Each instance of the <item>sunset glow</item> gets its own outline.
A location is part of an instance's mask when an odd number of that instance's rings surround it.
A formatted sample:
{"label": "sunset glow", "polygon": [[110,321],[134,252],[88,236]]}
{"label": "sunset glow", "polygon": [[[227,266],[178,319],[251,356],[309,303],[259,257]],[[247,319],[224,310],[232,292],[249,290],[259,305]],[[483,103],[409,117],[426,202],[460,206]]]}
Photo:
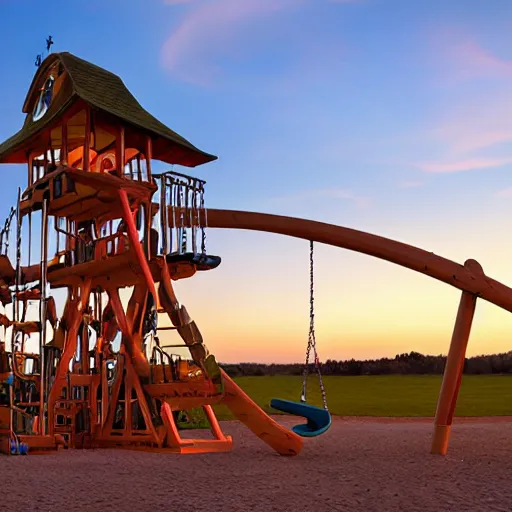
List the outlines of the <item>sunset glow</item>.
{"label": "sunset glow", "polygon": [[[218,156],[220,160],[192,169],[175,169],[207,180],[206,202],[208,207],[255,211],[300,217],[346,226],[405,242],[461,263],[470,258],[478,259],[487,275],[512,287],[512,89],[511,2],[440,2],[292,0],[211,0],[127,2],[121,30],[115,30],[116,38],[91,39],[90,30],[79,30],[67,20],[78,19],[96,33],[111,34],[117,2],[70,3],[53,14],[49,25],[42,22],[37,2],[0,2],[3,38],[11,42],[0,50],[1,59],[10,76],[0,82],[0,140],[17,132],[23,121],[22,105],[35,68],[32,63],[50,32],[55,39],[55,51],[68,51],[117,73],[146,109],[199,147]],[[210,229],[207,233],[208,252],[223,257],[218,269],[175,283],[176,292],[203,334],[205,343],[220,361],[301,362],[304,358],[309,322],[309,249],[306,241],[264,233]],[[315,297],[318,347],[321,359],[379,358],[411,351],[433,354],[447,353],[461,291],[427,277],[371,257],[317,244]],[[480,300],[478,305],[467,355],[508,351],[512,349],[512,315]],[[0,218],[5,218],[16,200],[17,188],[27,185],[24,165],[3,165]]]}

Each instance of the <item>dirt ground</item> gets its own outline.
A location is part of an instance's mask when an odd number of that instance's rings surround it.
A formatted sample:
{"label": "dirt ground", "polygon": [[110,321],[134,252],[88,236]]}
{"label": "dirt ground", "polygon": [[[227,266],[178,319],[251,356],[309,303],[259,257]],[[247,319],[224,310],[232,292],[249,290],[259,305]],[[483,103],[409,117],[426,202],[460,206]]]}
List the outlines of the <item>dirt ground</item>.
{"label": "dirt ground", "polygon": [[[512,511],[512,419],[458,420],[453,429],[449,452],[446,457],[429,455],[432,426],[431,420],[400,420],[348,418],[336,418],[330,430],[318,438],[305,440],[305,447],[299,456],[292,458],[279,457],[242,425],[236,422],[223,423],[224,431],[233,436],[235,444],[232,453],[204,455],[176,455],[117,450],[61,451],[56,455],[0,458],[0,509],[13,512],[36,511],[126,511],[130,512],[271,511],[309,512],[332,511],[472,511]],[[294,421],[287,418],[281,421],[290,426]]]}

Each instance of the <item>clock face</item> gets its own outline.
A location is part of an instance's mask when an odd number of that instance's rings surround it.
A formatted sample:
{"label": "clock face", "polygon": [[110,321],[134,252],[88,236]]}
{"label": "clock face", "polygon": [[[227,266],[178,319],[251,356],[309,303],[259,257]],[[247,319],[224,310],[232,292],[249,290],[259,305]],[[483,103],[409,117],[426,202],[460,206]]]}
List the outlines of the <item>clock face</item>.
{"label": "clock face", "polygon": [[39,120],[45,115],[49,108],[52,100],[53,94],[53,88],[55,81],[54,77],[50,75],[45,82],[44,85],[40,91],[40,95],[33,112],[33,120],[34,122]]}

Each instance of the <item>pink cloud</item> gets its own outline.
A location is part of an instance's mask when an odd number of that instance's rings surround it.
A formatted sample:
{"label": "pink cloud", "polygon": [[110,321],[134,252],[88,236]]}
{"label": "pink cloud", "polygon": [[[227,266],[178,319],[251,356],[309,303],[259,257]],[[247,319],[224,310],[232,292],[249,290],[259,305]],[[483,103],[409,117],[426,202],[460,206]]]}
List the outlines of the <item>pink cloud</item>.
{"label": "pink cloud", "polygon": [[482,88],[467,95],[457,95],[431,122],[433,126],[421,135],[431,143],[442,146],[444,163],[436,162],[423,164],[429,168],[428,172],[455,172],[459,170],[465,170],[492,167],[508,163],[510,152],[497,154],[492,151],[507,149],[512,142],[512,84],[502,79],[503,85],[499,87],[493,86],[492,93]]}
{"label": "pink cloud", "polygon": [[[436,72],[432,74],[437,85],[442,81],[444,85],[457,85],[449,101],[443,101],[440,110],[428,122],[430,126],[415,135],[415,143],[425,144],[425,152],[435,157],[419,158],[411,165],[416,168],[428,173],[453,173],[483,169],[490,169],[512,164],[512,156],[510,151],[504,153],[505,145],[512,143],[512,54],[509,47],[504,45],[502,49],[505,53],[493,52],[479,44],[473,36],[453,27],[431,32],[430,58]],[[461,88],[459,82],[482,78],[486,80],[479,83],[479,87]]]}
{"label": "pink cloud", "polygon": [[232,54],[237,50],[236,37],[245,33],[247,22],[257,18],[269,16],[281,10],[294,8],[302,4],[301,0],[204,0],[194,2],[195,7],[188,12],[162,47],[161,54],[161,61],[164,67],[186,81],[203,85],[211,83],[213,76],[219,73],[220,69],[215,63],[219,54]]}
{"label": "pink cloud", "polygon": [[453,173],[473,170],[498,167],[509,164],[512,164],[512,157],[506,158],[477,158],[448,162],[418,162],[414,164],[414,166],[426,172],[433,173]]}
{"label": "pink cloud", "polygon": [[508,187],[510,188],[503,189],[495,193],[495,196],[499,197],[508,198],[512,197],[512,187]]}
{"label": "pink cloud", "polygon": [[441,74],[442,81],[446,84],[454,85],[461,81],[479,78],[512,78],[512,54],[499,55],[488,48],[484,48],[473,36],[455,27],[445,27],[440,29],[433,30],[429,35],[431,41],[430,52],[430,59],[438,69]]}
{"label": "pink cloud", "polygon": [[486,50],[475,41],[468,40],[454,45],[448,53],[449,58],[453,60],[456,67],[454,71],[462,78],[470,78],[484,76],[499,76],[512,77],[512,60],[503,59]]}
{"label": "pink cloud", "polygon": [[[447,141],[452,152],[457,153],[465,153],[487,148],[506,142],[512,142],[512,129],[508,130],[504,128],[502,129],[496,126],[486,130],[484,126],[476,124],[472,125],[465,125],[460,121],[447,126],[443,126],[436,130],[439,139]],[[500,119],[496,118],[496,125],[500,124]],[[512,118],[510,121],[506,120],[510,124],[512,124]]]}

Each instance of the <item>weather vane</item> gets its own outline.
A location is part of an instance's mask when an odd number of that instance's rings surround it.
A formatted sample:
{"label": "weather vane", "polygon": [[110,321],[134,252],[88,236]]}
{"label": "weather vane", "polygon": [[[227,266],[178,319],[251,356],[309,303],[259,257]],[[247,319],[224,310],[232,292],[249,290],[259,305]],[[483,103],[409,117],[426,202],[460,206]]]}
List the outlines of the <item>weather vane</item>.
{"label": "weather vane", "polygon": [[[51,47],[54,43],[54,42],[51,35],[50,34],[46,40],[46,50],[48,55],[49,55]],[[35,61],[35,66],[38,67],[40,66],[43,58],[43,54],[38,54]]]}

